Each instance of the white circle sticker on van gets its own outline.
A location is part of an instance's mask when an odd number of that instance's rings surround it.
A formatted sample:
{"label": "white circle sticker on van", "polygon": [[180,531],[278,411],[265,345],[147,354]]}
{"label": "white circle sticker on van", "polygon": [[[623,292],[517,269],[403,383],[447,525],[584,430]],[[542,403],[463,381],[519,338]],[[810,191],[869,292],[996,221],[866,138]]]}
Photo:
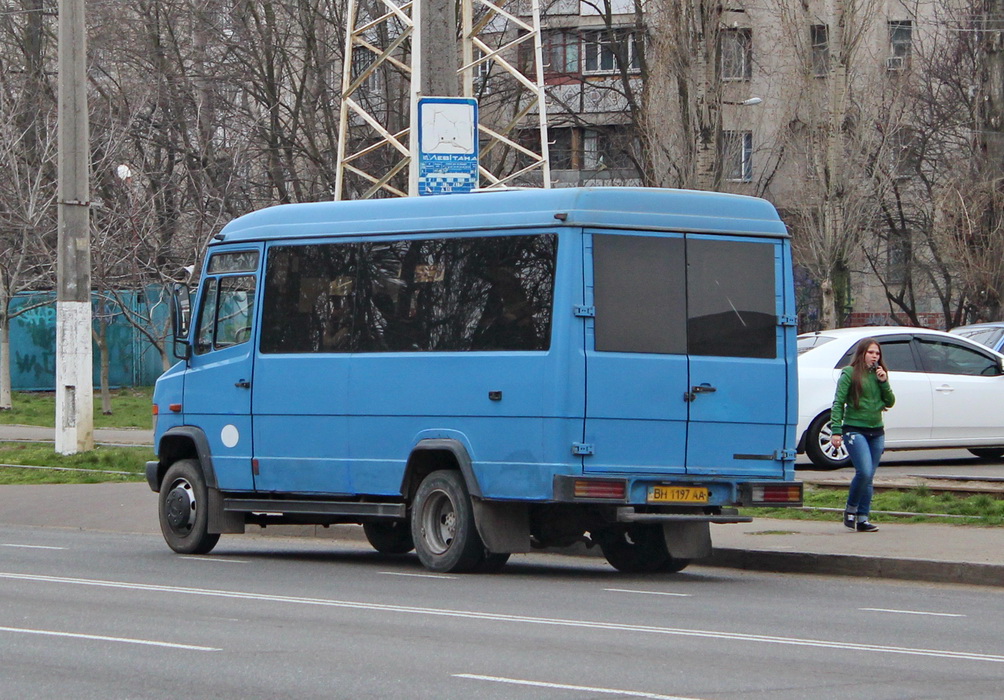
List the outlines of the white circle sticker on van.
{"label": "white circle sticker on van", "polygon": [[221,440],[225,447],[232,448],[238,444],[240,438],[238,429],[233,424],[229,424],[224,426],[221,432]]}

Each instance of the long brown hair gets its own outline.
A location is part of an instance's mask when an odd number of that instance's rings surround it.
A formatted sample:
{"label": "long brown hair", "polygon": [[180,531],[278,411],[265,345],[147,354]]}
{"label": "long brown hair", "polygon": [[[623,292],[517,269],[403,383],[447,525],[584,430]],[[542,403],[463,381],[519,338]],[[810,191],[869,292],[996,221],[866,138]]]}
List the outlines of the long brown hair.
{"label": "long brown hair", "polygon": [[876,345],[880,352],[878,365],[887,371],[881,346],[875,338],[869,337],[860,340],[856,345],[850,364],[852,368],[851,383],[848,398],[855,408],[859,408],[860,398],[863,390],[862,385],[864,376],[871,371],[867,364],[865,354],[872,345]]}

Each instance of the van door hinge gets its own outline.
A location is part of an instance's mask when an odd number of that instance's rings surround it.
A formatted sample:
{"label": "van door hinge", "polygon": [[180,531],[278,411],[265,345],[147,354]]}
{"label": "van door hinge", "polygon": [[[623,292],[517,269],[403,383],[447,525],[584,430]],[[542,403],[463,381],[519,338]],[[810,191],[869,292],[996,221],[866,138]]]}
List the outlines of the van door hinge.
{"label": "van door hinge", "polygon": [[595,307],[590,305],[575,305],[573,308],[574,315],[577,317],[586,318],[595,318]]}
{"label": "van door hinge", "polygon": [[797,317],[798,316],[794,315],[787,314],[778,316],[778,320],[777,324],[781,326],[797,326]]}
{"label": "van door hinge", "polygon": [[585,456],[594,454],[594,447],[592,444],[584,443],[573,443],[572,448],[572,453],[575,455]]}
{"label": "van door hinge", "polygon": [[775,451],[774,458],[780,461],[795,461],[796,457],[796,451],[793,449],[782,449]]}

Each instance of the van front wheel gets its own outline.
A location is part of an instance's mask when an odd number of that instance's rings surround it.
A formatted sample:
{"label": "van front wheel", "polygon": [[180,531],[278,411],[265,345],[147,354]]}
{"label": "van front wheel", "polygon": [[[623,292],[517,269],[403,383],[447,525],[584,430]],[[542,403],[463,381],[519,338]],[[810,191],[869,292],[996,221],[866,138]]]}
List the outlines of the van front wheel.
{"label": "van front wheel", "polygon": [[196,459],[183,459],[173,464],[166,473],[159,494],[159,517],[161,529],[166,542],[174,551],[184,554],[205,554],[212,551],[221,535],[208,533],[208,491],[200,464]]}
{"label": "van front wheel", "polygon": [[438,572],[470,572],[478,569],[485,557],[485,547],[476,529],[471,500],[462,476],[458,471],[440,470],[427,475],[419,487],[412,506],[411,519],[412,536],[419,559],[426,568]]}

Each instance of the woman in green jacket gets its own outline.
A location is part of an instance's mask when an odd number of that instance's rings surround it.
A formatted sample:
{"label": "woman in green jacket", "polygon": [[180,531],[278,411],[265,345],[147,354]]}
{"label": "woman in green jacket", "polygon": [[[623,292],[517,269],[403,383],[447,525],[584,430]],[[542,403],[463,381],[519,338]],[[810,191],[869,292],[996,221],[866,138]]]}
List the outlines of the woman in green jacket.
{"label": "woman in green jacket", "polygon": [[835,449],[845,445],[856,473],[851,483],[843,520],[845,526],[858,532],[873,532],[879,529],[868,520],[873,491],[873,478],[884,448],[884,431],[882,413],[894,405],[895,398],[888,380],[888,372],[882,360],[881,345],[873,338],[865,338],[858,342],[851,363],[841,371],[831,412],[832,444]]}

